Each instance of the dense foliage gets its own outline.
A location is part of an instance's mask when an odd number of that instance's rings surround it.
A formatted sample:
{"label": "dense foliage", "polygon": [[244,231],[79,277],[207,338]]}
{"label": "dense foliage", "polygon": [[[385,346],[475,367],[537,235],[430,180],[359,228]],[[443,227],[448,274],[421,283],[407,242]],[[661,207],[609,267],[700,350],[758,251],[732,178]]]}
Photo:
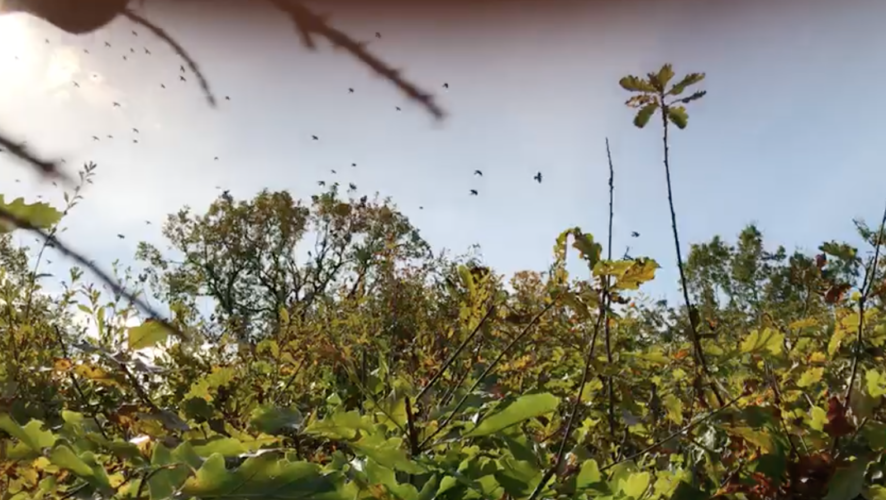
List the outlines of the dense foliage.
{"label": "dense foliage", "polygon": [[[202,215],[187,208],[169,216],[163,229],[172,251],[141,243],[137,256],[140,267],[115,273],[128,289],[169,306],[168,324],[152,318],[129,327],[140,314],[124,293],[104,293],[73,267],[58,295],[41,288],[40,259],[13,244],[11,223],[0,226],[0,413],[0,498],[300,499],[315,498],[453,499],[584,498],[631,499],[779,498],[886,499],[886,368],[884,364],[886,283],[879,251],[884,228],[855,223],[867,249],[827,240],[815,255],[766,247],[759,229],[749,225],[732,244],[718,237],[694,246],[680,264],[684,304],[648,301],[638,290],[655,277],[659,264],[648,258],[611,259],[611,249],[577,227],[563,232],[554,242],[552,266],[545,273],[520,272],[506,280],[474,257],[436,254],[391,201],[342,195],[336,185],[303,203],[286,192],[263,191],[249,201],[222,195]],[[668,66],[646,78],[627,77],[621,86],[638,93],[638,127],[660,109],[665,133],[669,122],[685,128],[689,115],[667,97],[690,102],[678,95],[704,77],[694,73],[665,92],[673,73]],[[82,199],[79,186],[61,211],[47,205],[0,201],[0,207],[49,236],[44,245],[59,245],[59,221]],[[587,271],[571,276],[565,263],[577,255]],[[95,169],[89,165],[80,183],[89,183]],[[89,317],[89,334],[78,318]]]}

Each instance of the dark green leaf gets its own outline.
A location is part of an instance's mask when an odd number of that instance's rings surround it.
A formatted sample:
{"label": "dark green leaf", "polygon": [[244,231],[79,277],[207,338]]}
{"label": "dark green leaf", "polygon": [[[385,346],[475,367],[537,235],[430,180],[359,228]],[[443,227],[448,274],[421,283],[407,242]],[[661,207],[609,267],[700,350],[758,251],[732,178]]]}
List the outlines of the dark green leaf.
{"label": "dark green leaf", "polygon": [[252,418],[250,423],[256,429],[267,434],[274,434],[283,429],[291,429],[295,430],[300,428],[303,421],[303,416],[297,409],[291,408],[284,408],[270,407],[264,406],[253,411]]}
{"label": "dark green leaf", "polygon": [[705,73],[690,73],[677,83],[673,85],[671,89],[666,94],[670,96],[680,96],[687,88],[700,82],[705,78]]}
{"label": "dark green leaf", "polygon": [[678,102],[685,104],[689,103],[702,98],[707,94],[707,91],[698,91],[685,98],[679,99]]}
{"label": "dark green leaf", "polygon": [[869,462],[867,459],[858,459],[848,465],[837,469],[827,484],[827,494],[823,500],[853,500],[863,491],[864,485],[864,477],[867,466]]}
{"label": "dark green leaf", "polygon": [[640,128],[644,128],[652,116],[657,110],[659,106],[657,103],[648,104],[639,110],[635,116],[633,123],[636,127]]}
{"label": "dark green leaf", "polygon": [[684,106],[671,106],[667,108],[667,115],[670,121],[676,126],[680,129],[685,129],[688,123],[688,114]]}
{"label": "dark green leaf", "polygon": [[681,481],[670,498],[670,500],[708,500],[711,496],[683,481]]}

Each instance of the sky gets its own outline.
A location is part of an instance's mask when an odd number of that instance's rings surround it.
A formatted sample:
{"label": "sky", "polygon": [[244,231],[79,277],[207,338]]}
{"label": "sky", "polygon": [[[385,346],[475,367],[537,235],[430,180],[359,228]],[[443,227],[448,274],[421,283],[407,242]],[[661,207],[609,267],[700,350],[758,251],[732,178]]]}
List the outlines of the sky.
{"label": "sky", "polygon": [[[390,196],[434,247],[460,253],[479,243],[485,260],[501,273],[548,268],[556,235],[574,225],[605,239],[608,211],[606,137],[610,140],[615,170],[614,254],[653,257],[663,266],[649,294],[677,298],[677,276],[658,130],[635,128],[618,79],[628,73],[643,74],[671,61],[678,74],[705,71],[707,96],[691,106],[689,128],[672,133],[671,156],[675,200],[683,247],[719,234],[731,240],[748,223],[757,223],[769,244],[813,251],[825,238],[856,241],[852,219],[861,216],[874,225],[886,204],[886,170],[880,118],[886,114],[886,101],[875,94],[872,83],[886,80],[884,4],[874,0],[700,1],[628,2],[561,2],[556,9],[525,1],[477,3],[472,8],[372,4],[371,8],[322,3],[334,26],[371,44],[368,48],[434,96],[449,114],[441,123],[349,55],[321,40],[315,53],[304,48],[288,19],[270,9],[218,5],[207,15],[206,2],[146,3],[132,7],[173,35],[200,64],[221,104],[210,109],[191,74],[179,81],[181,60],[163,43],[123,18],[94,33],[74,37],[25,14],[0,15],[0,128],[46,156],[65,158],[69,168],[91,161],[98,165],[96,180],[66,221],[65,240],[107,268],[114,258],[129,264],[140,239],[163,246],[159,222],[186,204],[203,211],[223,187],[239,198],[249,198],[263,188],[288,190],[303,199],[318,191],[317,181],[356,183],[360,194]],[[0,193],[62,203],[60,190],[39,179],[24,164],[0,153]],[[65,275],[69,261],[53,257],[49,272]],[[532,180],[541,170],[544,183]]]}

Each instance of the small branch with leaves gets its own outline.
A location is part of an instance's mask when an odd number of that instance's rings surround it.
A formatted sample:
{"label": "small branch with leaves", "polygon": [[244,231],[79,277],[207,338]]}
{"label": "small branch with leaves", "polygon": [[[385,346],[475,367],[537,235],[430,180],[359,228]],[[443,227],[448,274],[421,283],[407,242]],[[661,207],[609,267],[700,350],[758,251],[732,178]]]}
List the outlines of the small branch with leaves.
{"label": "small branch with leaves", "polygon": [[684,105],[700,99],[707,94],[704,90],[697,91],[685,97],[680,97],[690,87],[702,81],[705,77],[705,73],[690,73],[673,85],[668,87],[675,74],[670,64],[664,64],[658,72],[651,72],[644,78],[631,75],[623,77],[619,82],[622,88],[635,94],[626,101],[627,106],[638,110],[633,122],[636,127],[644,128],[655,113],[659,110],[662,121],[663,160],[665,171],[672,228],[683,297],[689,315],[690,337],[697,366],[708,380],[710,387],[720,406],[724,405],[724,400],[716,384],[710,380],[711,375],[698,333],[699,313],[691,303],[681,250],[674,204],[670,170],[668,131],[670,122],[680,129],[686,129],[689,117]]}

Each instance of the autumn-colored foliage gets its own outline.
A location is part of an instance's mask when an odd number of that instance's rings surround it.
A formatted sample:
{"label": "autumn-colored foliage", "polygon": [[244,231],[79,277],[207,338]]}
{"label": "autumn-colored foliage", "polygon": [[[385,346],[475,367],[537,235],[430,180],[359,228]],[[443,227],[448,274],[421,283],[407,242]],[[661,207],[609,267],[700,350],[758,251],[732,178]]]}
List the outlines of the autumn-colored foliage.
{"label": "autumn-colored foliage", "polygon": [[[117,279],[140,296],[168,305],[169,323],[147,318],[122,294],[104,293],[73,267],[60,295],[43,294],[38,264],[6,232],[0,241],[0,499],[54,498],[231,499],[586,499],[778,499],[877,500],[886,498],[886,383],[882,229],[856,224],[873,256],[844,243],[825,241],[815,255],[767,247],[759,230],[749,225],[732,244],[719,237],[692,246],[681,267],[687,297],[679,307],[648,299],[641,291],[660,266],[649,258],[609,259],[601,239],[574,227],[556,236],[549,271],[501,276],[473,255],[436,254],[391,200],[343,197],[336,185],[304,202],[284,192],[261,192],[249,201],[222,195],[203,214],[184,209],[168,218],[162,230],[172,250],[140,244],[136,269],[115,269]],[[55,228],[81,197],[77,190],[64,210],[18,200],[0,203],[57,240]],[[651,83],[635,77],[621,83],[644,92]],[[679,126],[688,123],[685,110],[667,118]],[[566,261],[581,262],[580,273],[568,272]],[[691,75],[677,83],[686,87],[701,80]]]}

